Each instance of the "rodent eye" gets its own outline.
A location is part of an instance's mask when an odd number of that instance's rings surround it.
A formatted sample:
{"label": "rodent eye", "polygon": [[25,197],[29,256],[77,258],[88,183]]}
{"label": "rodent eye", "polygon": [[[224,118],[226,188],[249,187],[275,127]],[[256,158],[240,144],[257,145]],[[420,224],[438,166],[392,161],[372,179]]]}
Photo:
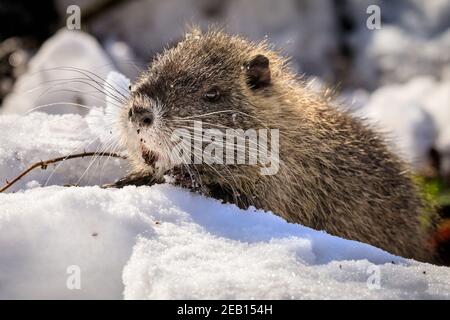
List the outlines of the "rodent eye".
{"label": "rodent eye", "polygon": [[212,102],[217,101],[220,97],[220,92],[217,86],[214,86],[206,92],[205,97],[207,100]]}

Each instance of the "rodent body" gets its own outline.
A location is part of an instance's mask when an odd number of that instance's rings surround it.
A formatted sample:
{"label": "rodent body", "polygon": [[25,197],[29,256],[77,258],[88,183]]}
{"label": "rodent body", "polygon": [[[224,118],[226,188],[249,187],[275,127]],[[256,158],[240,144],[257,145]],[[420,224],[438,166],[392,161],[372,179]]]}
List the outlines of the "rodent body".
{"label": "rodent body", "polygon": [[[421,228],[419,218],[426,208],[403,163],[388,150],[382,138],[361,120],[332,106],[330,99],[313,92],[289,70],[285,61],[263,43],[257,44],[216,31],[203,34],[194,29],[186,39],[156,58],[150,67],[132,87],[131,99],[121,118],[123,143],[127,146],[135,178],[151,174],[158,180],[168,173],[175,177],[175,183],[198,190],[207,195],[223,199],[244,208],[251,206],[272,212],[293,223],[297,223],[338,236],[371,244],[394,254],[423,261],[432,261],[432,254],[426,244],[426,232]],[[173,146],[168,133],[177,127],[187,127],[200,117],[205,127],[228,128],[279,128],[279,172],[273,175],[261,175],[257,165],[213,165],[199,164],[175,165],[168,156]]]}

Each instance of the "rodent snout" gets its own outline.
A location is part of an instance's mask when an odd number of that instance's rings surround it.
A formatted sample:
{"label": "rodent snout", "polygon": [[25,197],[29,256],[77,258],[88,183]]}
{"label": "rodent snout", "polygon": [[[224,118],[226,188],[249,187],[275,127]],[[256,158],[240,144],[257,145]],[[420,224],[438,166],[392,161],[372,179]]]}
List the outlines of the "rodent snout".
{"label": "rodent snout", "polygon": [[152,110],[146,108],[140,107],[133,107],[129,109],[128,116],[129,120],[135,123],[140,126],[149,126],[153,124],[154,120],[154,115],[152,111]]}

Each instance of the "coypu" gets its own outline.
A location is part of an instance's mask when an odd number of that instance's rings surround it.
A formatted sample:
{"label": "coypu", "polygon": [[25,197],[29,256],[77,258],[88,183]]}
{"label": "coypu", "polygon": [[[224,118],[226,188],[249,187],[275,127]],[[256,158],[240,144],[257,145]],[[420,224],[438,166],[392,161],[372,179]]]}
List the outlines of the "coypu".
{"label": "coypu", "polygon": [[[230,36],[219,30],[211,30],[205,33],[195,29],[187,34],[185,39],[156,58],[131,88],[130,98],[120,117],[122,142],[128,150],[132,173],[114,185],[119,187],[128,184],[150,184],[164,180],[163,175],[173,176],[172,182],[237,205],[243,209],[251,206],[272,212],[292,223],[297,223],[341,237],[371,244],[394,254],[423,261],[432,261],[433,255],[427,244],[427,233],[420,225],[419,218],[428,208],[421,198],[403,162],[389,151],[383,139],[362,120],[333,106],[329,95],[313,93],[305,83],[291,72],[286,61],[265,43],[254,43],[235,36]],[[193,120],[202,120],[205,128],[279,128],[279,171],[275,174],[262,175],[259,169],[262,165],[236,164],[176,164],[169,155],[175,146],[169,134],[178,127],[191,128]]]}

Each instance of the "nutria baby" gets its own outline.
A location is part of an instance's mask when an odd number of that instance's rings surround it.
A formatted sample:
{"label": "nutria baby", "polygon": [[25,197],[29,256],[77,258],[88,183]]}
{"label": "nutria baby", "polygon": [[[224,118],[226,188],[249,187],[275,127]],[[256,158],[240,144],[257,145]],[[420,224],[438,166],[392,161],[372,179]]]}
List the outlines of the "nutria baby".
{"label": "nutria baby", "polygon": [[[390,152],[382,138],[364,122],[331,105],[330,97],[313,92],[290,71],[285,60],[263,43],[253,43],[236,36],[231,36],[216,30],[204,33],[194,29],[176,46],[157,56],[148,69],[131,88],[131,96],[120,120],[123,142],[127,148],[132,169],[130,176],[119,181],[116,186],[127,184],[148,184],[161,181],[169,174],[173,183],[187,187],[245,208],[251,206],[272,212],[293,223],[297,223],[341,237],[371,244],[397,255],[427,261],[432,259],[426,244],[426,233],[420,225],[419,217],[427,210],[402,162]],[[261,174],[261,164],[242,164],[178,163],[170,155],[176,146],[170,134],[179,127],[191,130],[194,121],[202,121],[203,129],[246,129],[279,128],[279,168],[275,174]]]}

